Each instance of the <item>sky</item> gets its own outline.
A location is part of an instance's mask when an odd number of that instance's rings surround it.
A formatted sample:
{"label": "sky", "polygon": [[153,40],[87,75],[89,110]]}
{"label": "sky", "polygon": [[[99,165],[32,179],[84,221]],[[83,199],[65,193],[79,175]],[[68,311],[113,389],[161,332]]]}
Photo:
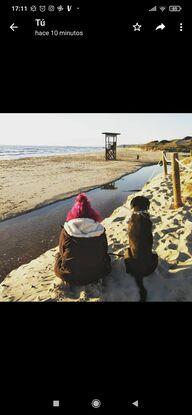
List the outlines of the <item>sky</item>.
{"label": "sky", "polygon": [[22,114],[18,113],[16,114],[0,114],[0,145],[6,144],[9,145],[43,145],[64,146],[68,145],[75,146],[103,146],[104,142],[104,137],[101,133],[106,131],[122,133],[118,139],[118,144],[134,144],[145,143],[152,140],[159,139],[157,140],[167,139],[182,138],[188,135],[192,135],[192,114],[171,113],[167,114],[160,113],[156,114],[144,113],[133,114],[127,113],[92,113],[88,114],[84,113],[42,114]]}

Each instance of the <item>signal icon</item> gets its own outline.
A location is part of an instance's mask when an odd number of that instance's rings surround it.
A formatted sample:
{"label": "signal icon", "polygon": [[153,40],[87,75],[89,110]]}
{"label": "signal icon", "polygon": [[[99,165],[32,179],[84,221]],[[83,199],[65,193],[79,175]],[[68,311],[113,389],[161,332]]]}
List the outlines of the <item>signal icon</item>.
{"label": "signal icon", "polygon": [[150,12],[156,11],[154,12],[156,12],[157,10],[157,6],[155,6],[148,11]]}
{"label": "signal icon", "polygon": [[166,8],[165,6],[161,6],[160,9],[163,13],[164,12]]}

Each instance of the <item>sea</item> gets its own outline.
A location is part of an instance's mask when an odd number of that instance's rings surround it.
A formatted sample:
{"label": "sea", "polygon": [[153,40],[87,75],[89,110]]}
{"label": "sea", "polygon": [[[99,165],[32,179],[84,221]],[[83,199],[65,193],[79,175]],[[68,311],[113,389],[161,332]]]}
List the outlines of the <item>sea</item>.
{"label": "sea", "polygon": [[11,145],[0,145],[0,160],[4,160],[17,159],[29,157],[51,156],[56,155],[78,154],[85,153],[91,153],[101,151],[104,149],[101,147],[95,147],[61,146],[33,146]]}

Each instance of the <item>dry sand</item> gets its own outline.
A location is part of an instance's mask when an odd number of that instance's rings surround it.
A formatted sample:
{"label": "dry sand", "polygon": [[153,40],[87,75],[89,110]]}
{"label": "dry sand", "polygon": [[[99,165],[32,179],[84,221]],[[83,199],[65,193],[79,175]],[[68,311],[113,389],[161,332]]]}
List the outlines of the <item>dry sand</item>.
{"label": "dry sand", "polygon": [[[160,157],[160,152],[144,152],[140,150],[131,150],[118,148],[118,161],[108,162],[104,161],[104,152],[89,154],[70,155],[60,156],[38,157],[14,160],[8,160],[0,161],[0,221],[15,216],[20,213],[28,211],[37,207],[45,205],[54,201],[62,199],[88,189],[114,180],[127,173],[133,172],[144,165],[159,161]],[[140,154],[140,160],[136,162],[136,153]]]}
{"label": "dry sand", "polygon": [[[144,279],[144,284],[148,294],[147,301],[192,301],[192,226],[191,199],[185,185],[192,182],[192,172],[181,173],[181,180],[182,190],[185,195],[183,207],[176,210],[170,208],[173,198],[170,175],[165,179],[160,175],[151,180],[137,195],[143,195],[149,198],[151,203],[150,209],[151,219],[153,223],[154,247],[159,256],[159,265],[155,272]],[[38,258],[10,273],[0,285],[0,301],[58,301],[62,302],[79,301],[128,301],[132,302],[140,300],[138,288],[133,277],[125,272],[123,259],[113,257],[111,274],[97,284],[91,284],[87,286],[72,289],[64,287],[59,279],[55,277],[53,270],[55,254],[59,248],[55,248],[42,255]],[[123,254],[128,244],[127,231],[127,222],[130,211],[130,201],[134,195],[130,195],[125,204],[114,211],[110,218],[105,219],[103,223],[106,228],[109,245],[109,251],[114,253]],[[192,163],[188,158],[187,163]]]}

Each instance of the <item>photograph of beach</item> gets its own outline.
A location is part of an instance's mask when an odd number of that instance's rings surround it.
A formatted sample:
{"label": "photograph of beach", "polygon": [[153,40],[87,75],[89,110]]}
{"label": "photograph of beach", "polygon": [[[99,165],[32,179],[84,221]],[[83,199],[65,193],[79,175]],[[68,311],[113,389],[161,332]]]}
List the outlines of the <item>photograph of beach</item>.
{"label": "photograph of beach", "polygon": [[0,114],[0,302],[9,302],[181,302],[192,301],[192,114],[127,114],[89,113],[27,114]]}

